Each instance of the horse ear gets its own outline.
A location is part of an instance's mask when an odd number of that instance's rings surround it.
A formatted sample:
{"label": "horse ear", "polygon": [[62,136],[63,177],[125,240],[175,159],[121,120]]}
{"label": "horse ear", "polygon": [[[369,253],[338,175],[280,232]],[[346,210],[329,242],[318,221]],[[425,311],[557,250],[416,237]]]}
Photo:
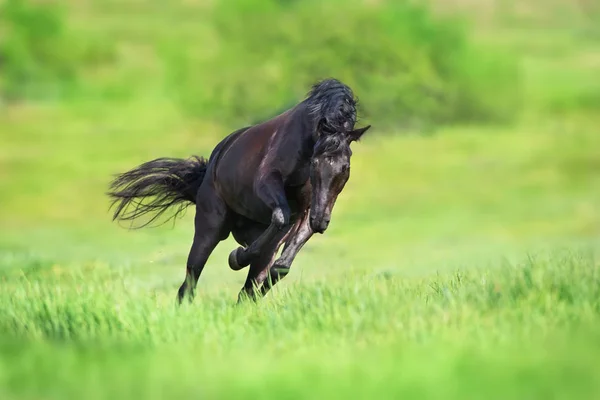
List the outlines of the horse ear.
{"label": "horse ear", "polygon": [[362,136],[371,126],[372,125],[370,125],[365,126],[365,127],[353,130],[348,133],[347,136],[349,142],[358,141]]}

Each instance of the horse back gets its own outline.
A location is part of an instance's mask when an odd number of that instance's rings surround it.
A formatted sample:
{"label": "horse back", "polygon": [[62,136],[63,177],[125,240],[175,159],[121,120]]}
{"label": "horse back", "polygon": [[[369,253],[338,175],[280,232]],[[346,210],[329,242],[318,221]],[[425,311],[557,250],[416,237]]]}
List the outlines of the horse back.
{"label": "horse back", "polygon": [[277,152],[277,148],[281,138],[280,136],[285,135],[288,123],[293,110],[293,108],[271,119],[261,123],[241,129],[231,134],[224,140],[220,144],[215,150],[215,159],[218,163],[217,172],[217,176],[229,175],[231,170],[235,171],[236,176],[242,177],[248,175],[254,176],[261,171],[265,159]]}

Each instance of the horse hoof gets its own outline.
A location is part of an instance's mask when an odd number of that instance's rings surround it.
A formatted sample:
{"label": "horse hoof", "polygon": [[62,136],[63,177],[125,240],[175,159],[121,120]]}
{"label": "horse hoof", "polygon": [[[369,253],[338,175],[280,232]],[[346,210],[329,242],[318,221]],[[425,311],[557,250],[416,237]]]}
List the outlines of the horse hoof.
{"label": "horse hoof", "polygon": [[237,271],[243,269],[243,268],[248,265],[241,265],[238,261],[238,253],[245,250],[241,247],[239,247],[235,249],[230,253],[228,260],[229,265],[232,270]]}

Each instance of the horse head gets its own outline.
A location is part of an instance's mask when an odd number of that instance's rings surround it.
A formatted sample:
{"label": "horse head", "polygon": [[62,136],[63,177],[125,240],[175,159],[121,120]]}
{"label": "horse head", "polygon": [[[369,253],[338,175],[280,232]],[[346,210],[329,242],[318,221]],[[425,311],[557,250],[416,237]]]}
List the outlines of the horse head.
{"label": "horse head", "polygon": [[346,132],[339,132],[332,134],[322,135],[315,144],[310,166],[310,180],[312,188],[312,195],[310,211],[310,226],[314,232],[324,233],[330,222],[332,210],[338,196],[346,185],[350,175],[350,160],[352,153],[350,146],[353,141],[358,141],[361,137],[372,125]]}

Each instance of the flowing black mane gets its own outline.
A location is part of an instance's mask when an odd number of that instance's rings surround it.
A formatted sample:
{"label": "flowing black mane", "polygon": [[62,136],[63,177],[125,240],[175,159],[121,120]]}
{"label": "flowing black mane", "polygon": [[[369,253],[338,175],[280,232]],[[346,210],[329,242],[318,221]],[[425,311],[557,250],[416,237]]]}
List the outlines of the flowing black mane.
{"label": "flowing black mane", "polygon": [[313,85],[307,96],[305,102],[311,115],[314,117],[318,124],[318,130],[325,133],[330,133],[347,132],[353,129],[357,119],[357,107],[358,101],[349,87],[336,79],[330,78],[319,82]]}

